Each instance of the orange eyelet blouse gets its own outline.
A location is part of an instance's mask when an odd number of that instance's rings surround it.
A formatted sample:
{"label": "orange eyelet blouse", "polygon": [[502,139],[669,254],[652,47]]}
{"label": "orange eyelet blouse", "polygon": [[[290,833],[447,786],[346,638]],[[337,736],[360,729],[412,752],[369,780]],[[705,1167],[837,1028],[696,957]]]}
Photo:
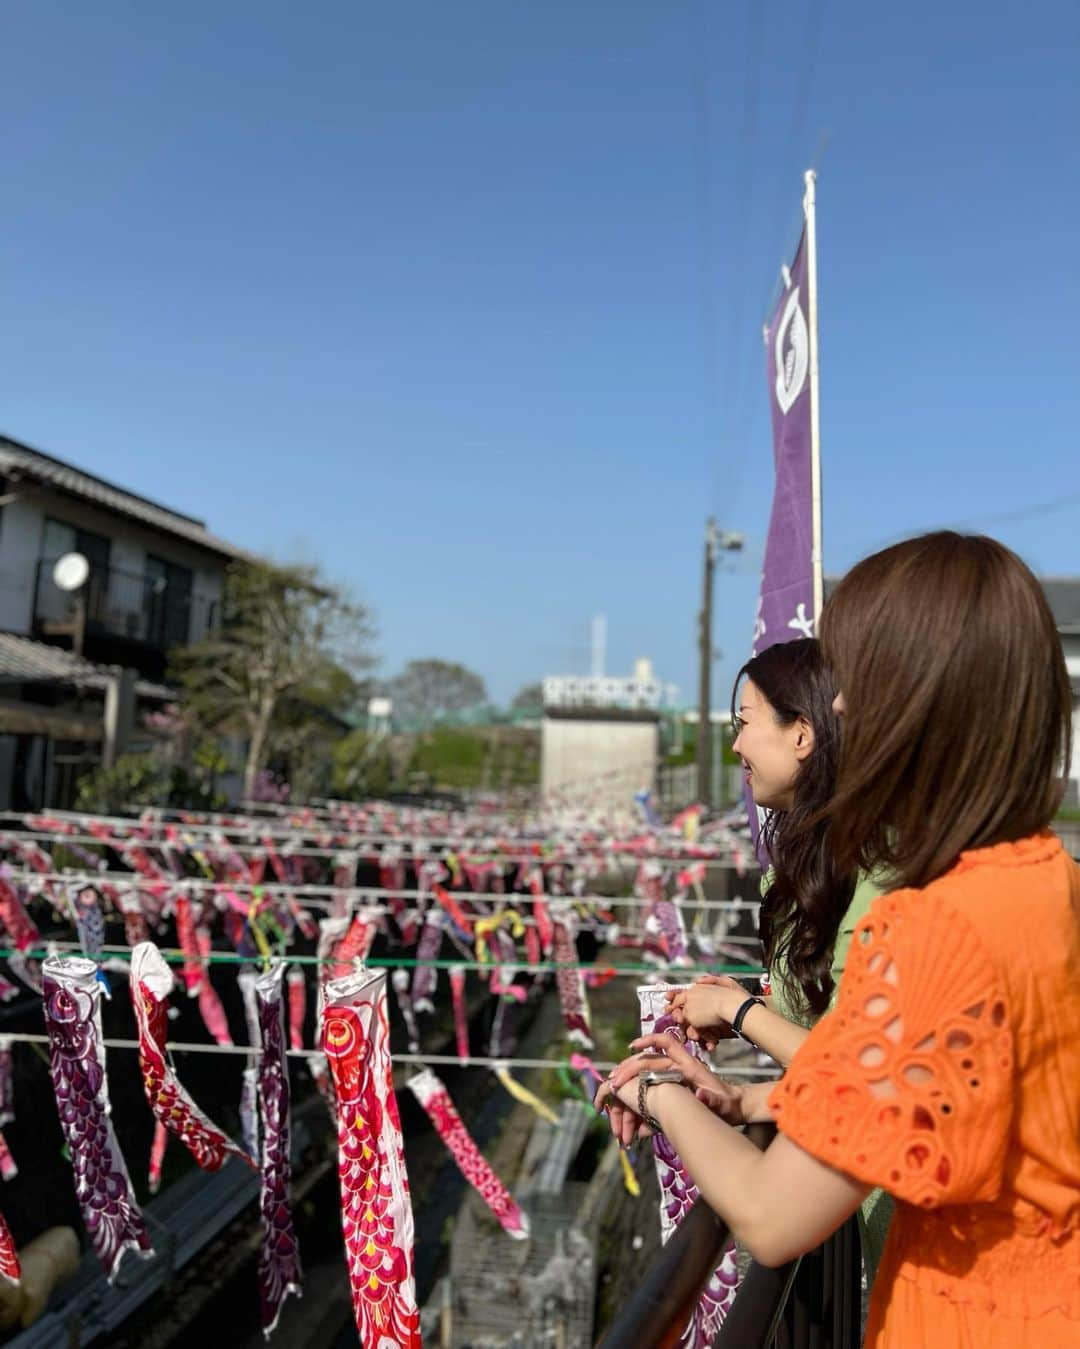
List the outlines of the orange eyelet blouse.
{"label": "orange eyelet blouse", "polygon": [[1076,1349],[1080,1344],[1080,869],[1050,832],[962,854],[954,869],[922,890],[900,890],[877,900],[855,930],[836,1008],[817,1024],[769,1100],[780,1130],[814,1156],[864,1183],[891,1192],[898,1201],[873,1293],[865,1343],[875,1349],[928,1349],[970,1345],[982,1349]]}

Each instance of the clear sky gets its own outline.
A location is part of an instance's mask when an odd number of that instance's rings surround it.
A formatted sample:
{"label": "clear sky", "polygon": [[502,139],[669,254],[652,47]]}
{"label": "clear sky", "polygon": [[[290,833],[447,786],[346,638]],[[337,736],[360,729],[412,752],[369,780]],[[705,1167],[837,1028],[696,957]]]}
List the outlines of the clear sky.
{"label": "clear sky", "polygon": [[546,673],[586,671],[590,615],[607,614],[611,672],[644,654],[692,699],[703,519],[746,533],[747,552],[717,584],[718,697],[749,643],[772,478],[760,330],[780,264],[797,237],[802,168],[818,163],[825,558],[830,572],[904,533],[954,521],[999,534],[1045,573],[1080,573],[1080,292],[1076,260],[1080,197],[1080,6],[1073,0],[935,4],[583,0],[285,4],[272,0],[156,5],[28,0],[3,7],[4,126],[0,149],[0,430],[206,520],[215,531],[258,552],[320,561],[375,609],[384,674],[419,656],[461,660],[483,674],[498,699]]}

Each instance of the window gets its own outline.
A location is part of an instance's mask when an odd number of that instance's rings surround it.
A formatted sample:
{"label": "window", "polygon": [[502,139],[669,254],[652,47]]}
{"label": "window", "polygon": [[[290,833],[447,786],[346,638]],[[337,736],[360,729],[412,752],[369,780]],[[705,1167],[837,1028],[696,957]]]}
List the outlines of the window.
{"label": "window", "polygon": [[166,650],[187,643],[189,639],[192,595],[192,573],[189,569],[153,556],[148,556],[146,562],[145,603],[148,641]]}
{"label": "window", "polygon": [[38,583],[36,618],[54,622],[63,622],[70,616],[71,596],[56,588],[51,573],[56,560],[68,553],[79,552],[87,558],[90,569],[85,591],[87,623],[101,623],[105,617],[109,585],[110,540],[106,537],[53,518],[45,518]]}

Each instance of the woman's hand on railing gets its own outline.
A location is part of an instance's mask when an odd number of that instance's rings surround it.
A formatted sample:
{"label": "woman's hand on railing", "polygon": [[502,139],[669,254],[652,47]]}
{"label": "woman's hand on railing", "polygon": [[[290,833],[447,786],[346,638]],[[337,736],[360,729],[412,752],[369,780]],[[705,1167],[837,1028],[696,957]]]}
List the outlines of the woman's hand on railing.
{"label": "woman's hand on railing", "polygon": [[608,1110],[613,1134],[625,1147],[637,1137],[648,1137],[652,1132],[637,1113],[637,1078],[640,1073],[652,1069],[672,1067],[683,1073],[683,1088],[690,1090],[715,1114],[729,1124],[742,1125],[748,1117],[743,1105],[744,1087],[722,1080],[696,1058],[669,1032],[642,1036],[631,1042],[631,1048],[640,1051],[619,1064],[597,1091],[596,1108]]}
{"label": "woman's hand on railing", "polygon": [[743,986],[730,977],[707,974],[700,977],[692,984],[669,990],[666,1011],[683,1029],[688,1039],[699,1042],[710,1052],[720,1039],[732,1038],[731,1022],[749,995]]}

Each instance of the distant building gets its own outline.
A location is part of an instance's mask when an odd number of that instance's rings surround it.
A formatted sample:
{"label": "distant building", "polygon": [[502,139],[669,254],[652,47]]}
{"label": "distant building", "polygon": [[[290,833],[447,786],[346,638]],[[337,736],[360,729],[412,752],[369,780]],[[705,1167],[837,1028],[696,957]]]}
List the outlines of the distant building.
{"label": "distant building", "polygon": [[[213,535],[201,521],[168,508],[10,438],[0,437],[0,810],[66,805],[78,772],[99,761],[110,736],[127,739],[135,717],[132,700],[158,707],[172,695],[164,682],[169,651],[207,636],[219,619],[227,564],[245,556],[240,549]],[[62,588],[55,575],[59,558],[79,553],[87,562],[85,581],[75,591]],[[119,670],[134,672],[120,681]]]}
{"label": "distant building", "polygon": [[604,675],[547,677],[543,680],[544,713],[541,725],[541,789],[546,800],[603,811],[633,811],[635,793],[656,788],[662,709],[673,702],[678,690],[657,680],[647,659],[637,661],[634,676],[624,678]]}

